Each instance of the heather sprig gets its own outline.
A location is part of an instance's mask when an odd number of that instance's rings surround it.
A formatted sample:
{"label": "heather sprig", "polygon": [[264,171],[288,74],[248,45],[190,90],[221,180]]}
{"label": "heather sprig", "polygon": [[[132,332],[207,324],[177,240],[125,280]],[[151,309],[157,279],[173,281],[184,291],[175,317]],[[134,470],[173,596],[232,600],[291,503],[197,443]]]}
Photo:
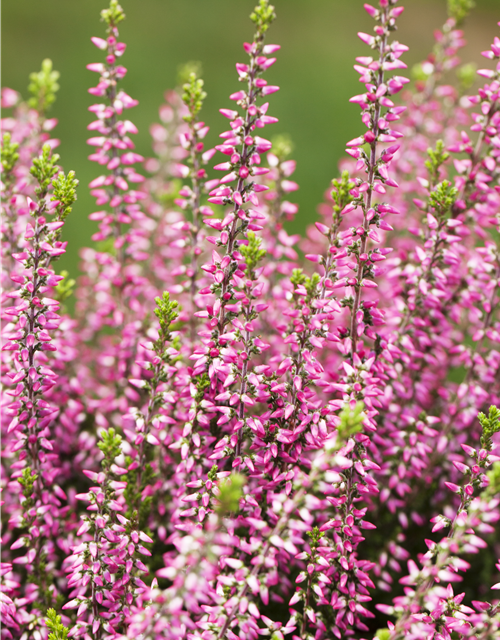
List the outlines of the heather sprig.
{"label": "heather sprig", "polygon": [[105,22],[108,27],[109,34],[112,34],[120,22],[122,22],[125,18],[125,13],[120,5],[117,0],[110,0],[110,4],[109,8],[101,11],[101,19]]}
{"label": "heather sprig", "polygon": [[492,438],[494,434],[500,432],[500,411],[495,405],[490,406],[488,416],[481,412],[477,415],[482,428],[481,447],[487,451],[491,451],[493,445]]}
{"label": "heather sprig", "polygon": [[12,198],[16,181],[16,177],[13,171],[19,159],[19,143],[12,141],[11,133],[5,132],[2,139],[1,153],[2,173],[2,179],[3,187],[1,191],[2,213],[3,211],[2,226],[2,235],[5,247],[3,254],[4,257],[9,256],[17,250],[18,239],[15,232],[17,217],[15,208],[12,205]]}
{"label": "heather sprig", "polygon": [[31,95],[28,101],[28,105],[39,113],[42,118],[51,107],[56,99],[56,94],[60,87],[58,83],[60,73],[53,69],[53,62],[49,59],[45,59],[42,63],[40,72],[34,72],[30,74],[30,82],[28,89]]}
{"label": "heather sprig", "polygon": [[108,176],[102,175],[92,181],[90,186],[99,206],[108,203],[113,212],[98,211],[91,215],[91,219],[100,221],[100,232],[94,235],[94,240],[102,241],[113,235],[115,247],[119,252],[119,259],[123,262],[126,254],[125,243],[132,239],[125,231],[123,226],[128,224],[137,217],[140,208],[137,203],[146,196],[143,192],[130,189],[129,183],[141,183],[145,179],[131,166],[145,159],[133,151],[134,146],[128,135],[137,133],[136,127],[128,120],[119,119],[125,109],[133,107],[139,103],[117,87],[118,83],[126,74],[126,68],[117,64],[117,59],[123,55],[126,45],[117,40],[118,34],[117,26],[125,17],[122,9],[116,0],[111,0],[109,9],[103,10],[102,17],[108,27],[108,39],[92,38],[92,42],[98,49],[106,51],[106,62],[87,65],[88,69],[101,75],[97,86],[89,90],[92,95],[106,98],[106,103],[93,104],[88,110],[96,114],[98,119],[89,125],[89,129],[99,132],[101,136],[88,139],[88,144],[98,147],[96,153],[91,154],[90,159],[101,165],[106,165],[109,172]]}
{"label": "heather sprig", "polygon": [[257,38],[262,38],[276,17],[275,11],[273,6],[269,4],[268,0],[259,0],[259,3],[249,17],[255,25],[257,30]]}
{"label": "heather sprig", "polygon": [[128,458],[129,481],[124,495],[128,506],[128,512],[131,516],[134,511],[138,514],[140,527],[146,524],[151,504],[151,496],[144,493],[145,488],[154,481],[155,471],[158,473],[157,463],[154,468],[147,451],[149,445],[160,445],[158,437],[151,432],[152,427],[159,428],[163,425],[164,416],[157,414],[157,409],[163,405],[165,391],[171,389],[171,379],[176,373],[174,365],[179,345],[178,337],[174,339],[172,333],[172,326],[178,317],[178,302],[170,300],[169,292],[164,292],[161,298],[156,298],[156,307],[154,311],[160,326],[158,338],[152,342],[149,349],[151,353],[150,360],[138,363],[152,377],[129,381],[148,395],[147,405],[144,411],[132,407],[129,411],[129,416],[135,421],[135,431],[130,434],[126,431],[136,449],[136,455],[133,460]]}
{"label": "heather sprig", "polygon": [[55,295],[57,300],[62,304],[66,300],[73,295],[76,282],[74,279],[69,277],[69,273],[65,270],[64,270],[59,274],[62,278],[58,283],[55,289]]}
{"label": "heather sprig", "polygon": [[14,167],[19,158],[18,148],[19,150],[19,143],[15,142],[12,142],[10,133],[7,132],[3,134],[1,154],[1,159],[3,171],[3,181],[7,189],[10,181],[14,178],[10,175]]}
{"label": "heather sprig", "polygon": [[207,96],[206,92],[203,89],[204,81],[200,78],[198,78],[195,72],[191,72],[186,83],[183,86],[183,91],[182,98],[184,103],[188,109],[189,113],[184,116],[184,120],[189,123],[192,124],[203,105],[203,102]]}
{"label": "heather sprig", "polygon": [[[386,81],[385,75],[387,71],[407,68],[399,58],[409,48],[397,42],[389,43],[389,35],[394,30],[396,17],[400,15],[402,8],[396,8],[393,0],[382,3],[379,11],[368,5],[364,7],[377,23],[374,36],[362,33],[358,34],[362,41],[377,52],[380,57],[375,62],[372,56],[360,58],[355,68],[361,76],[360,81],[366,84],[368,93],[352,98],[350,102],[357,102],[363,110],[362,121],[368,129],[367,133],[349,142],[348,146],[350,155],[358,160],[357,169],[363,168],[367,175],[365,180],[358,179],[355,189],[351,192],[354,198],[349,206],[351,211],[358,207],[362,210],[363,218],[362,225],[353,230],[353,240],[350,247],[350,252],[355,258],[357,266],[352,278],[346,282],[353,288],[354,299],[351,310],[350,337],[352,355],[356,354],[359,335],[359,326],[358,312],[361,305],[363,290],[373,286],[372,280],[365,278],[371,262],[367,249],[369,240],[377,242],[378,234],[369,228],[373,225],[388,229],[383,217],[388,212],[397,212],[391,205],[372,203],[374,195],[386,193],[386,187],[398,186],[389,176],[388,169],[398,145],[379,151],[381,143],[394,143],[402,134],[392,129],[391,123],[399,119],[405,107],[396,107],[388,96],[398,93],[409,80],[397,75]],[[369,146],[369,154],[362,147],[366,142]]]}
{"label": "heather sprig", "polygon": [[[499,420],[500,412],[497,407],[491,405],[488,417],[481,413],[477,416],[483,431],[481,438],[482,449],[478,450],[467,445],[462,445],[463,450],[474,460],[472,466],[459,462],[454,463],[456,467],[465,477],[462,486],[447,482],[447,488],[460,497],[460,503],[453,518],[439,515],[430,520],[434,523],[433,532],[449,527],[448,535],[436,544],[433,540],[426,541],[429,550],[422,558],[422,569],[418,568],[414,561],[409,561],[408,565],[410,574],[401,581],[406,585],[415,585],[414,589],[408,591],[406,596],[394,599],[395,606],[393,610],[399,613],[399,619],[395,625],[390,625],[390,639],[395,640],[406,637],[406,633],[411,633],[413,624],[418,625],[421,620],[425,620],[421,614],[422,610],[430,607],[427,603],[435,583],[439,583],[439,574],[449,568],[453,573],[467,568],[467,564],[461,563],[457,555],[465,550],[474,531],[473,526],[477,526],[481,520],[481,512],[474,513],[473,505],[474,497],[484,485],[485,469],[493,463],[490,458],[491,444],[491,436],[500,429]],[[445,627],[453,620],[448,620],[445,623]],[[389,612],[391,608],[381,607]],[[454,629],[448,627],[448,632]]]}
{"label": "heather sprig", "polygon": [[[216,329],[214,344],[209,350],[209,358],[217,361],[220,350],[228,347],[236,340],[242,339],[243,351],[241,359],[233,363],[231,379],[240,378],[239,402],[221,417],[218,424],[225,424],[233,417],[238,419],[238,434],[234,434],[236,458],[240,454],[244,424],[245,404],[252,406],[254,402],[247,392],[248,363],[253,351],[260,351],[259,341],[252,336],[255,313],[259,313],[259,304],[252,304],[260,295],[261,289],[256,282],[244,279],[244,273],[239,266],[242,256],[239,249],[242,243],[239,236],[261,229],[259,212],[249,207],[259,205],[257,192],[268,191],[266,187],[251,180],[252,176],[268,173],[267,169],[256,167],[260,162],[260,155],[270,149],[272,143],[253,134],[254,130],[278,120],[266,115],[268,105],[257,106],[257,99],[279,90],[259,77],[276,60],[265,56],[280,48],[275,45],[263,45],[264,34],[272,19],[273,11],[267,1],[263,0],[255,10],[256,30],[253,43],[243,45],[250,58],[249,65],[237,64],[240,81],[247,82],[248,88],[229,96],[246,112],[243,118],[237,111],[222,109],[221,113],[231,121],[231,130],[222,134],[225,143],[215,148],[230,157],[230,161],[217,165],[216,170],[231,171],[219,181],[219,186],[210,192],[209,203],[231,205],[231,210],[222,221],[205,220],[205,223],[220,231],[220,237],[208,238],[225,252],[221,255],[214,251],[212,263],[202,266],[204,270],[213,275],[214,281],[212,287],[201,290],[205,295],[210,292],[216,295],[216,303],[205,311],[195,313],[199,317],[210,317],[210,330]],[[239,318],[240,314],[245,323],[244,327]],[[229,186],[236,181],[235,187]],[[231,324],[235,329],[229,330]]]}
{"label": "heather sprig", "polygon": [[[14,352],[7,376],[14,387],[9,395],[13,397],[7,412],[10,418],[6,434],[12,433],[18,442],[9,444],[12,453],[18,452],[19,483],[22,487],[21,516],[18,526],[26,531],[26,535],[17,539],[11,548],[27,547],[25,565],[29,571],[28,580],[37,586],[29,599],[35,610],[43,612],[53,603],[56,594],[53,583],[53,551],[50,520],[44,511],[44,505],[51,505],[56,515],[64,492],[53,482],[57,471],[57,454],[53,454],[51,426],[60,409],[51,402],[47,394],[57,381],[57,375],[47,364],[47,352],[56,351],[52,331],[59,328],[58,302],[45,295],[61,280],[50,267],[52,262],[65,252],[66,244],[57,239],[65,218],[76,198],[77,181],[71,171],[66,178],[61,171],[56,179],[58,155],[53,154],[49,145],[44,145],[41,156],[33,160],[31,172],[37,181],[37,201],[28,201],[32,222],[27,224],[24,237],[27,242],[23,251],[12,255],[22,268],[21,272],[13,271],[12,278],[18,287],[15,297],[20,304],[3,310],[11,320],[10,331],[4,333],[3,351]],[[55,215],[54,221],[48,222],[46,216]]]}
{"label": "heather sprig", "polygon": [[102,453],[101,472],[85,471],[85,475],[95,484],[86,493],[77,495],[77,499],[90,503],[86,510],[90,513],[81,516],[82,523],[77,534],[83,536],[82,542],[72,548],[73,553],[68,559],[69,575],[68,584],[72,589],[72,599],[64,605],[63,610],[77,609],[76,621],[69,633],[73,636],[87,630],[97,639],[103,637],[103,632],[112,634],[120,632],[135,598],[139,596],[145,585],[139,576],[148,570],[138,555],[150,556],[151,552],[141,542],[152,543],[151,538],[137,528],[137,523],[119,514],[124,509],[120,496],[127,487],[127,482],[116,479],[128,471],[117,465],[116,460],[122,453],[122,437],[112,428],[102,431],[98,447]]}
{"label": "heather sprig", "polygon": [[45,623],[50,632],[48,636],[48,640],[67,640],[68,634],[68,629],[63,625],[61,620],[61,616],[57,615],[55,609],[48,609],[46,618]]}
{"label": "heather sprig", "polygon": [[454,20],[456,26],[460,26],[461,24],[472,10],[475,8],[475,0],[447,0],[447,8],[449,17]]}
{"label": "heather sprig", "polygon": [[425,166],[429,173],[429,183],[431,190],[434,185],[438,183],[440,179],[440,170],[442,166],[448,159],[450,155],[446,150],[442,140],[437,140],[435,149],[430,148],[426,151],[429,157],[425,162]]}
{"label": "heather sprig", "polygon": [[176,164],[176,169],[179,175],[189,179],[189,184],[180,190],[179,195],[183,197],[175,200],[176,204],[191,214],[192,219],[186,222],[190,232],[190,248],[189,265],[185,271],[189,281],[185,286],[190,291],[191,329],[191,338],[194,342],[196,325],[195,311],[198,307],[197,298],[198,289],[197,282],[200,278],[198,261],[202,250],[200,246],[202,223],[202,215],[213,215],[213,211],[208,207],[202,205],[202,198],[207,186],[207,173],[204,167],[215,153],[215,149],[205,150],[203,141],[210,128],[196,118],[201,109],[207,94],[203,89],[203,80],[192,71],[183,87],[182,100],[188,112],[182,118],[188,125],[188,131],[179,135],[182,148],[188,153],[187,165]]}

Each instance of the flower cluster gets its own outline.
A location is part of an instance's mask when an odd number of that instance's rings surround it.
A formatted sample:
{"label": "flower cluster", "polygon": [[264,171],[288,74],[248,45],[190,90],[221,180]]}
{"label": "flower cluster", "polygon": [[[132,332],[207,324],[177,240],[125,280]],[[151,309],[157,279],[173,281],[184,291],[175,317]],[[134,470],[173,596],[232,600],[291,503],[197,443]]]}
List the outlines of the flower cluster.
{"label": "flower cluster", "polygon": [[[61,230],[75,200],[78,182],[73,172],[63,173],[48,133],[57,123],[45,117],[57,90],[58,74],[47,59],[31,78],[29,103],[8,88],[2,91],[2,106],[14,112],[3,120],[2,165],[2,408],[2,638],[44,640],[141,638],[145,640],[271,640],[499,638],[500,629],[499,577],[500,475],[500,242],[500,38],[483,55],[494,67],[477,71],[459,61],[465,40],[461,28],[474,2],[448,0],[448,16],[427,59],[413,69],[414,83],[404,76],[406,46],[393,39],[402,8],[396,0],[363,6],[374,23],[373,32],[357,34],[368,50],[355,60],[363,91],[350,100],[361,109],[361,134],[346,144],[346,155],[305,238],[288,234],[287,224],[299,211],[289,199],[298,188],[290,138],[263,134],[272,123],[272,95],[279,89],[265,79],[281,47],[266,41],[276,13],[268,0],[260,0],[251,15],[254,37],[243,45],[247,59],[235,65],[241,89],[229,95],[233,107],[219,110],[230,125],[214,148],[204,147],[209,128],[202,118],[205,88],[197,63],[184,66],[178,88],[166,92],[158,123],[151,127],[154,157],[145,159],[135,152],[131,137],[138,129],[123,113],[139,103],[120,88],[127,71],[120,63],[126,48],[119,34],[126,13],[116,0],[100,13],[107,33],[91,39],[105,60],[87,65],[100,76],[95,86],[90,159],[103,168],[89,186],[99,209],[89,216],[99,225],[91,246],[82,251],[82,274],[77,283],[53,266],[66,249]],[[75,317],[66,309],[76,284]]]}

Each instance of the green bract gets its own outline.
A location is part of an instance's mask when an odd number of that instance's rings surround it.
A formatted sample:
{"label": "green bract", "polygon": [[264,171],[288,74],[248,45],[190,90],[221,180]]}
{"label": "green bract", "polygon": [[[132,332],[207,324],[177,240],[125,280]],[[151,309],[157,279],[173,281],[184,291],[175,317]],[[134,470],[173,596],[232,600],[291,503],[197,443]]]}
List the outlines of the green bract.
{"label": "green bract", "polygon": [[53,65],[51,59],[45,59],[42,63],[41,70],[30,74],[30,82],[28,89],[32,96],[28,101],[29,106],[36,110],[42,115],[49,109],[56,99],[56,93],[59,89],[59,85],[57,82],[60,76],[59,72],[52,69]]}

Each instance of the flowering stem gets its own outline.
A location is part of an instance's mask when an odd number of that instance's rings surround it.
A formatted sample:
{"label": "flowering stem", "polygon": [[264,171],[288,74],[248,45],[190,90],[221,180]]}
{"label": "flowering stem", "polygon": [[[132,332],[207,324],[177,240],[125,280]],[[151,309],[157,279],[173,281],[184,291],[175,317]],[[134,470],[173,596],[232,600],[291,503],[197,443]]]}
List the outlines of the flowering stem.
{"label": "flowering stem", "polygon": [[[362,283],[365,267],[364,262],[360,260],[360,255],[365,254],[368,241],[368,234],[370,222],[367,216],[372,204],[373,190],[376,170],[379,127],[379,120],[381,112],[381,102],[377,100],[371,115],[370,128],[372,134],[370,144],[370,157],[367,165],[368,175],[367,181],[368,187],[363,204],[363,234],[361,238],[360,248],[357,260],[357,266],[355,292],[351,313],[350,333],[351,337],[351,359],[357,352],[357,316],[360,306],[362,290]],[[388,32],[387,25],[389,18],[390,7],[388,3],[380,11],[380,23],[383,30],[383,35],[380,39],[379,48],[379,67],[373,94],[383,84],[384,78],[383,64],[387,55]]]}
{"label": "flowering stem", "polygon": [[[273,536],[279,536],[284,530],[293,514],[300,504],[306,493],[306,489],[300,489],[295,495],[293,499],[293,506],[289,511],[281,517],[269,536],[268,540],[265,544],[259,557],[259,562],[254,565],[248,577],[257,577],[265,563],[265,560],[272,546],[271,540]],[[235,616],[239,606],[239,602],[244,598],[249,589],[248,578],[242,587],[237,597],[237,601],[232,608],[227,614],[223,625],[217,637],[217,640],[223,640],[230,625]],[[310,477],[311,484],[316,479],[316,475],[312,474]]]}

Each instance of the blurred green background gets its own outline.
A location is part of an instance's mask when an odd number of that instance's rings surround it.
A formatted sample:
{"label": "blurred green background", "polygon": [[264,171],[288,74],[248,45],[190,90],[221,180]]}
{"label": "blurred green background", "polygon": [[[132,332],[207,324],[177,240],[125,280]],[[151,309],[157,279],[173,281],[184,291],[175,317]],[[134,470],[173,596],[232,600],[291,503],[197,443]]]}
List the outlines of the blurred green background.
{"label": "blurred green background", "polygon": [[[279,84],[283,90],[271,96],[269,113],[281,121],[266,128],[265,137],[278,133],[290,133],[295,145],[294,155],[298,164],[295,176],[300,185],[300,191],[293,195],[300,206],[299,214],[288,230],[300,232],[315,218],[317,205],[334,176],[346,142],[360,133],[359,107],[348,102],[350,96],[361,91],[357,74],[352,68],[355,56],[368,55],[368,50],[356,36],[357,31],[370,31],[373,23],[363,9],[363,0],[274,0],[278,18],[268,34],[268,41],[281,44],[278,61],[265,76],[271,84]],[[120,35],[129,47],[121,61],[129,70],[122,84],[125,91],[141,103],[126,115],[139,127],[139,133],[135,138],[138,153],[151,156],[149,125],[158,119],[157,113],[164,91],[175,86],[178,66],[189,60],[202,61],[207,97],[203,117],[211,127],[208,145],[216,144],[218,134],[227,128],[227,121],[218,112],[219,108],[232,106],[227,96],[240,88],[234,65],[245,60],[241,42],[252,38],[252,25],[248,18],[256,0],[122,0],[127,19],[121,26]],[[39,69],[43,58],[49,57],[61,74],[59,95],[50,115],[60,120],[55,135],[62,141],[59,150],[65,170],[75,169],[80,182],[77,202],[65,227],[64,239],[69,241],[68,251],[57,267],[77,274],[79,248],[88,244],[96,226],[86,218],[95,208],[94,199],[89,195],[87,185],[99,173],[99,167],[88,160],[87,125],[93,118],[86,108],[95,101],[86,90],[96,83],[97,75],[86,70],[86,63],[100,61],[103,54],[90,43],[90,36],[104,36],[104,27],[99,18],[100,10],[106,6],[106,0],[2,0],[2,86],[12,87],[26,96],[29,72]],[[428,54],[433,44],[433,32],[446,18],[446,0],[405,0],[397,38],[411,48],[404,59],[410,67]],[[463,55],[463,62],[488,63],[479,55],[499,33],[500,0],[477,0],[477,7],[464,26],[468,44]]]}

